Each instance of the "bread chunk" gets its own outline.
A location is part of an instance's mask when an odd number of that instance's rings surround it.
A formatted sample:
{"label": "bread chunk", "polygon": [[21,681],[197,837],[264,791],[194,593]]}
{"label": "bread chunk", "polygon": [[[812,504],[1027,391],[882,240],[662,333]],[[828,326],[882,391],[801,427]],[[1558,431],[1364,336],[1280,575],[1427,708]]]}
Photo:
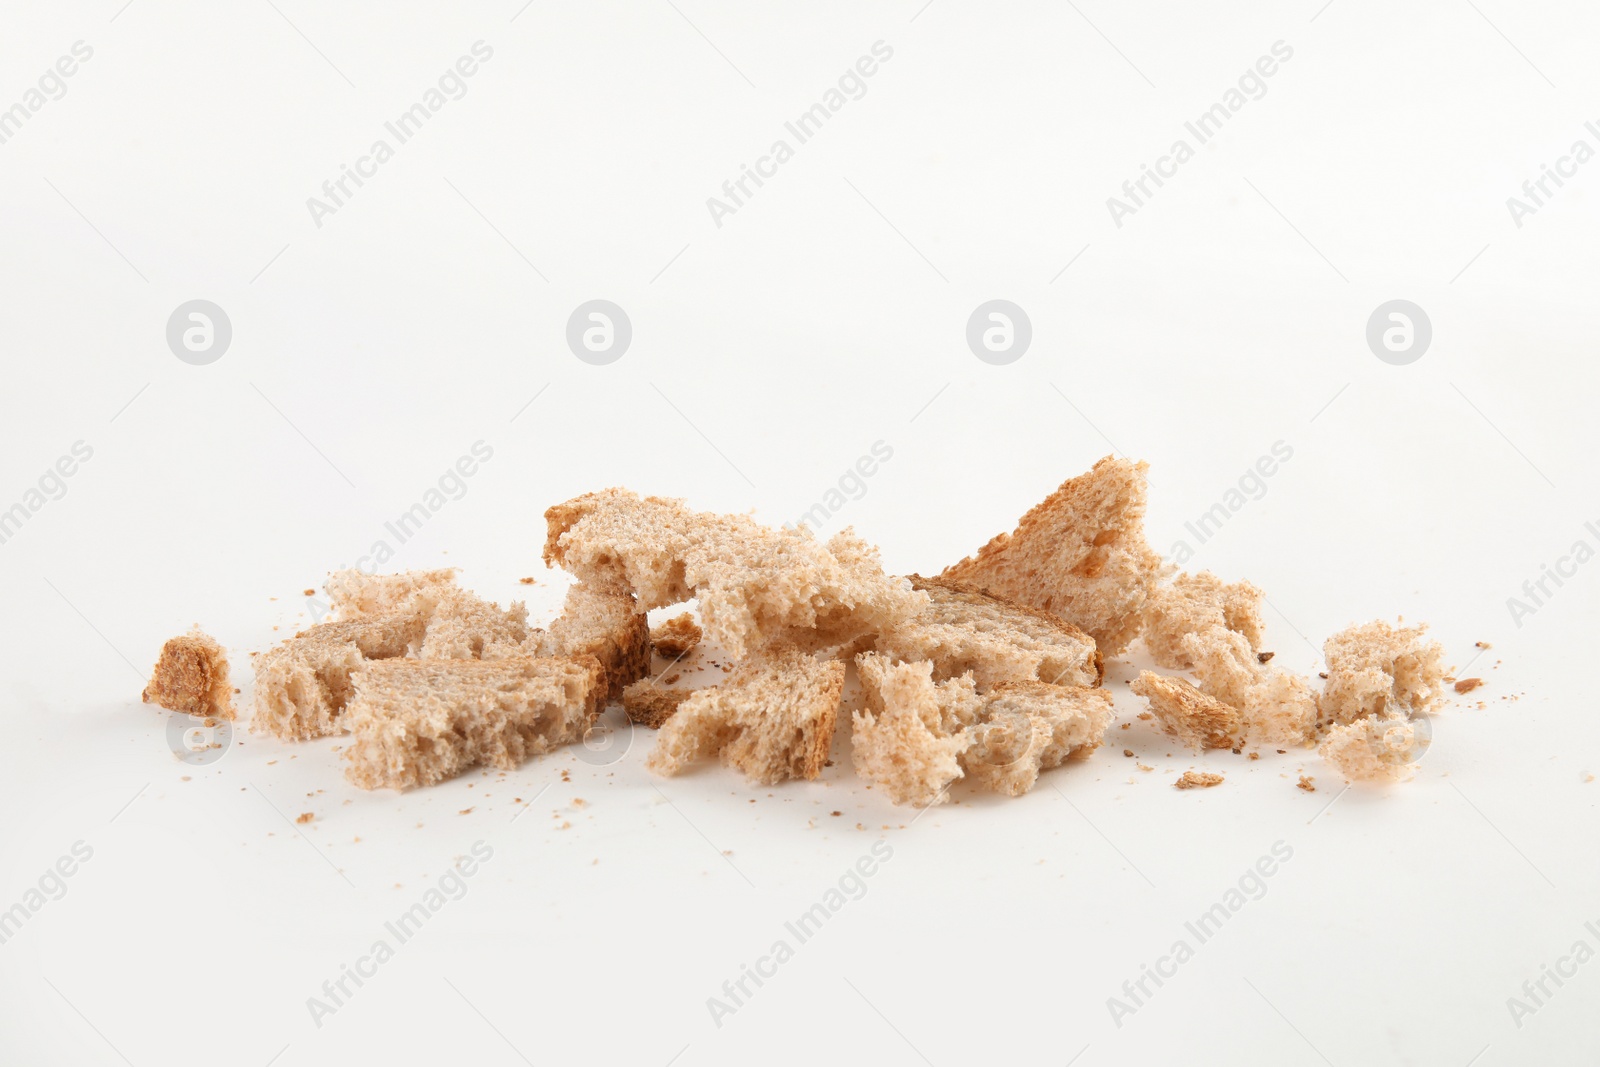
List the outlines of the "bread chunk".
{"label": "bread chunk", "polygon": [[1329,727],[1318,753],[1331,763],[1350,781],[1369,782],[1395,782],[1411,779],[1415,770],[1415,763],[1427,746],[1426,734],[1418,730],[1416,723],[1399,716],[1376,715]]}
{"label": "bread chunk", "polygon": [[522,646],[528,637],[526,605],[515,601],[506,610],[457,585],[454,567],[374,576],[355,569],[333,572],[325,584],[337,620],[349,620],[414,613],[426,618],[426,634],[416,655],[423,659],[493,658],[525,654]]}
{"label": "bread chunk", "polygon": [[141,700],[174,711],[196,716],[233,720],[236,715],[226,653],[216,641],[195,627],[190,633],[171,638],[164,643],[149,680],[141,695]]}
{"label": "bread chunk", "polygon": [[911,587],[928,595],[927,606],[903,625],[893,629],[876,642],[877,650],[905,662],[931,661],[936,682],[971,672],[980,693],[1007,683],[1037,682],[1086,686],[1098,685],[1103,675],[1103,664],[1092,637],[1058,617],[991,596],[964,582],[910,575]]}
{"label": "bread chunk", "polygon": [[355,568],[332,572],[324,584],[336,621],[410,613],[423,613],[429,610],[431,601],[445,592],[458,590],[455,567],[426,570],[413,570],[394,574],[372,575]]}
{"label": "bread chunk", "polygon": [[692,614],[685,612],[667,620],[650,631],[650,642],[656,652],[664,657],[676,659],[695,649],[702,637],[702,630],[695,622]]}
{"label": "bread chunk", "polygon": [[940,577],[968,582],[987,592],[1058,616],[1088,632],[1104,655],[1118,655],[1138,635],[1145,600],[1162,570],[1162,559],[1147,543],[1142,525],[1146,506],[1146,464],[1106,456],[1085,474],[1069,480],[1023,516],[1014,532],[999,534],[973,555],[947,568]]}
{"label": "bread chunk", "polygon": [[634,596],[624,587],[580,581],[569,587],[561,614],[546,631],[534,633],[527,642],[531,650],[543,656],[592,656],[599,661],[605,673],[603,699],[608,702],[620,699],[629,684],[648,675],[650,670],[650,646],[648,620],[637,607]]}
{"label": "bread chunk", "polygon": [[624,585],[637,595],[640,613],[697,598],[704,634],[737,660],[761,645],[780,642],[811,650],[846,644],[865,633],[879,633],[903,622],[925,599],[883,572],[873,549],[847,529],[823,544],[806,529],[773,530],[746,516],[693,512],[677,500],[640,496],[624,489],[610,489],[576,498],[547,510],[546,563],[563,565],[582,579],[606,585]]}
{"label": "bread chunk", "polygon": [[926,806],[944,801],[947,788],[964,774],[959,757],[973,741],[964,728],[976,722],[981,703],[971,676],[961,676],[942,683],[933,682],[931,662],[896,663],[880,653],[863,653],[856,658],[865,706],[852,714],[852,761],[858,774],[883,788],[893,803]]}
{"label": "bread chunk", "polygon": [[1024,682],[1004,685],[984,695],[978,723],[967,729],[972,741],[959,756],[967,778],[976,785],[1015,797],[1032,790],[1041,771],[1057,767],[1072,759],[1083,759],[1099,747],[1112,715],[1112,697],[1103,689]]}
{"label": "bread chunk", "polygon": [[1157,723],[1166,735],[1196,751],[1208,749],[1235,749],[1243,743],[1246,727],[1243,715],[1233,706],[1208,696],[1185,680],[1144,671],[1130,685],[1132,692],[1146,698]]}
{"label": "bread chunk", "polygon": [[668,777],[680,773],[698,759],[716,756],[761,784],[772,784],[790,778],[817,779],[827,761],[844,682],[845,664],[836,660],[823,661],[791,645],[769,648],[739,664],[722,684],[695,691],[662,726],[645,766]]}
{"label": "bread chunk", "polygon": [[662,686],[651,678],[646,678],[633,682],[624,689],[621,698],[624,711],[632,722],[657,730],[675,714],[680,706],[695,691],[688,689],[673,689]]}
{"label": "bread chunk", "polygon": [[389,660],[367,664],[354,675],[354,693],[344,717],[354,739],[344,752],[347,779],[360,787],[406,789],[439,783],[481,763],[509,771],[529,758],[580,740],[599,711],[604,671],[592,657],[556,658],[524,656],[491,660]]}
{"label": "bread chunk", "polygon": [[1265,629],[1259,612],[1264,593],[1247,581],[1225,584],[1214,574],[1204,571],[1197,574],[1181,574],[1170,583],[1153,587],[1142,612],[1144,641],[1156,665],[1172,669],[1187,670],[1194,666],[1181,647],[1181,638],[1188,633],[1202,633],[1214,626],[1242,633],[1253,651],[1260,651]]}
{"label": "bread chunk", "polygon": [[1445,672],[1442,645],[1424,638],[1426,627],[1394,628],[1382,620],[1349,628],[1329,638],[1323,647],[1329,673],[1322,696],[1319,723],[1325,727],[1375,716],[1412,717],[1430,712],[1442,698]]}
{"label": "bread chunk", "polygon": [[371,660],[386,660],[414,654],[421,645],[426,627],[425,616],[410,613],[319,624],[262,654],[257,660],[252,732],[269,732],[283,740],[302,740],[344,732],[342,716],[352,690],[351,675]]}
{"label": "bread chunk", "polygon": [[1305,677],[1262,663],[1243,634],[1220,627],[1213,627],[1199,634],[1184,634],[1179,646],[1193,664],[1201,692],[1240,711],[1248,739],[1258,743],[1274,745],[1305,745],[1315,726],[1318,702],[1316,694]]}

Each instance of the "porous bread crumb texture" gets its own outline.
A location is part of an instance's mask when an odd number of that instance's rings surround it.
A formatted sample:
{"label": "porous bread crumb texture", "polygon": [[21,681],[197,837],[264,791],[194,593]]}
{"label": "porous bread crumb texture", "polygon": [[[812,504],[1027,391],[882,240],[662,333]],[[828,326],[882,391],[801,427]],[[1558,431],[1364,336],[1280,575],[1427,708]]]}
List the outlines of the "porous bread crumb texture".
{"label": "porous bread crumb texture", "polygon": [[1403,781],[1413,777],[1416,764],[1427,744],[1427,738],[1419,732],[1416,723],[1400,716],[1379,715],[1329,727],[1318,751],[1320,755],[1331,763],[1349,780],[1360,782],[1386,782]]}
{"label": "porous bread crumb texture", "polygon": [[844,682],[845,664],[836,660],[823,661],[790,644],[767,648],[740,663],[723,683],[695,691],[662,726],[645,766],[656,773],[669,776],[679,774],[698,760],[716,756],[757,782],[770,785],[789,778],[817,779],[827,761]]}
{"label": "porous bread crumb texture", "polygon": [[1085,474],[1069,480],[1023,516],[1014,532],[997,535],[977,553],[947,568],[940,577],[968,582],[985,591],[1061,617],[1089,633],[1105,656],[1120,654],[1137,635],[1142,623],[1141,613],[1150,590],[1162,572],[1162,559],[1147,543],[1142,525],[1146,506],[1146,464],[1106,456]]}
{"label": "porous bread crumb texture", "polygon": [[702,631],[690,613],[684,612],[667,620],[650,631],[650,642],[655,651],[662,656],[675,659],[687,654],[698,645],[702,637]]}
{"label": "porous bread crumb texture", "polygon": [[695,690],[666,688],[648,677],[634,682],[624,689],[621,698],[623,709],[631,722],[653,729],[659,729],[676,712],[684,700],[691,696]]}
{"label": "porous bread crumb texture", "polygon": [[600,709],[605,673],[593,657],[574,658],[522,656],[491,660],[390,660],[368,664],[354,675],[354,693],[344,717],[354,739],[344,752],[347,779],[364,789],[391,788],[400,790],[435,784],[480,764],[510,771],[528,758],[580,740]]}
{"label": "porous bread crumb texture", "polygon": [[423,639],[427,620],[417,613],[326,623],[314,626],[260,655],[255,664],[254,712],[251,722],[252,732],[269,732],[283,740],[303,740],[343,732],[342,716],[352,691],[351,675],[370,660],[386,660],[415,654]]}
{"label": "porous bread crumb texture", "polygon": [[1181,650],[1188,657],[1199,680],[1198,688],[1205,694],[1240,711],[1245,728],[1242,738],[1262,745],[1304,745],[1309,741],[1316,721],[1318,698],[1306,677],[1261,662],[1243,634],[1220,627],[1212,627],[1202,633],[1185,634],[1180,641]]}
{"label": "porous bread crumb texture", "polygon": [[931,662],[899,663],[880,653],[863,653],[856,658],[866,705],[852,716],[852,757],[857,773],[883,787],[893,802],[925,806],[943,801],[952,782],[965,776],[980,787],[1015,796],[1031,790],[1041,771],[1090,754],[1100,744],[1111,717],[1112,699],[1103,689],[1032,682],[1008,683],[980,695],[970,674],[935,683]]}
{"label": "porous bread crumb texture", "polygon": [[1225,777],[1219,774],[1205,772],[1185,771],[1174,783],[1175,788],[1183,790],[1199,788],[1210,788],[1223,783]]}
{"label": "porous bread crumb texture", "polygon": [[604,699],[608,702],[619,699],[628,685],[650,673],[650,638],[647,617],[638,610],[634,596],[622,586],[580,581],[569,587],[561,613],[546,631],[536,633],[529,638],[529,650],[545,656],[593,656],[604,669]]}
{"label": "porous bread crumb texture", "polygon": [[1350,723],[1373,716],[1407,718],[1430,713],[1442,696],[1445,672],[1442,645],[1424,638],[1426,627],[1396,628],[1381,620],[1351,627],[1329,638],[1323,648],[1328,667],[1318,722],[1323,727]]}
{"label": "porous bread crumb texture", "polygon": [[171,638],[164,643],[141,698],[144,703],[153,703],[168,710],[196,716],[233,720],[236,715],[226,653],[220,645],[196,626],[187,634]]}
{"label": "porous bread crumb texture", "polygon": [[546,563],[562,565],[584,580],[627,587],[638,596],[638,611],[644,612],[696,599],[705,635],[737,660],[766,644],[787,643],[808,651],[846,644],[866,634],[880,633],[903,622],[925,600],[904,582],[885,576],[874,550],[847,528],[823,544],[805,528],[773,530],[743,516],[694,512],[677,500],[640,496],[624,489],[610,489],[576,498],[547,510]]}
{"label": "porous bread crumb texture", "polygon": [[324,584],[336,621],[410,613],[422,613],[428,609],[424,598],[435,598],[447,590],[457,590],[455,567],[427,570],[413,570],[389,575],[372,575],[357,569],[349,569],[332,572]]}
{"label": "porous bread crumb texture", "polygon": [[332,572],[325,584],[337,621],[416,613],[426,619],[426,633],[416,654],[423,659],[493,658],[524,653],[523,645],[528,637],[526,605],[515,601],[506,610],[457,585],[454,567],[374,576],[355,569]]}
{"label": "porous bread crumb texture", "polygon": [[1251,650],[1259,652],[1264,638],[1264,625],[1259,611],[1264,592],[1247,581],[1226,584],[1214,574],[1204,571],[1196,574],[1180,574],[1170,583],[1153,587],[1142,611],[1143,639],[1156,664],[1169,669],[1188,670],[1195,666],[1181,644],[1184,635],[1218,627],[1240,633],[1246,640]]}
{"label": "porous bread crumb texture", "polygon": [[1247,725],[1239,710],[1231,705],[1206,695],[1186,680],[1143,671],[1129,686],[1136,695],[1145,697],[1158,725],[1167,736],[1196,751],[1211,749],[1235,749],[1243,743]]}
{"label": "porous bread crumb texture", "polygon": [[966,582],[910,575],[911,588],[928,595],[927,604],[903,624],[892,629],[875,641],[876,650],[904,662],[931,661],[936,682],[971,673],[980,692],[1007,683],[1037,682],[1086,686],[1099,685],[1103,675],[1103,662],[1092,637],[1059,617],[987,594]]}

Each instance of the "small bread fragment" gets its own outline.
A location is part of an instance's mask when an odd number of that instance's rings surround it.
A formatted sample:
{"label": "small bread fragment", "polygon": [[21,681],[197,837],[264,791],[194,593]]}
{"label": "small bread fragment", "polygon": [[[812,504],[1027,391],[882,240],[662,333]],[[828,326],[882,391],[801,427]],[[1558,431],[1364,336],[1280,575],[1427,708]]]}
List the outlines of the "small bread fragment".
{"label": "small bread fragment", "polygon": [[974,555],[948,567],[940,577],[971,583],[986,592],[1059,616],[1089,633],[1105,656],[1121,653],[1139,632],[1143,606],[1162,569],[1161,557],[1147,543],[1142,525],[1146,506],[1146,464],[1106,456],[1089,472],[1067,481],[1023,516],[1014,532],[997,535]]}
{"label": "small bread fragment", "polygon": [[562,565],[582,579],[602,585],[624,586],[637,595],[640,613],[697,599],[704,634],[736,659],[768,643],[788,643],[809,651],[840,645],[899,624],[926,599],[884,574],[875,551],[848,529],[822,544],[805,528],[774,530],[746,516],[694,512],[677,500],[640,496],[624,489],[610,489],[576,498],[547,510],[546,563]]}
{"label": "small bread fragment", "polygon": [[410,613],[424,613],[429,610],[429,602],[449,590],[458,590],[455,568],[416,570],[384,575],[369,574],[356,568],[332,572],[324,584],[336,621]]}
{"label": "small bread fragment", "polygon": [[1203,571],[1196,574],[1180,574],[1171,583],[1153,587],[1142,611],[1144,641],[1157,666],[1188,671],[1194,666],[1181,646],[1181,638],[1188,633],[1202,633],[1213,626],[1242,633],[1252,651],[1260,651],[1265,629],[1259,612],[1264,593],[1247,581],[1225,584],[1214,574]]}
{"label": "small bread fragment", "polygon": [[1198,788],[1210,788],[1220,784],[1225,780],[1223,775],[1205,772],[1185,771],[1174,783],[1175,788],[1184,790]]}
{"label": "small bread fragment", "polygon": [[324,584],[337,619],[343,621],[402,614],[424,615],[428,629],[416,655],[423,659],[494,658],[525,653],[522,647],[528,636],[526,605],[515,601],[506,610],[457,585],[454,567],[374,576],[353,568],[332,573]]}
{"label": "small bread fragment", "polygon": [[631,722],[657,730],[676,713],[683,701],[692,695],[695,690],[666,688],[648,677],[634,682],[626,687],[621,694],[622,707]]}
{"label": "small bread fragment", "polygon": [[341,717],[352,691],[351,675],[371,660],[387,660],[414,654],[423,641],[427,621],[422,615],[409,613],[326,623],[314,626],[262,654],[257,660],[252,732],[269,732],[283,740],[300,740],[340,733],[345,727]]}
{"label": "small bread fragment", "polygon": [[893,803],[926,806],[944,801],[947,787],[965,773],[958,758],[973,741],[965,728],[976,722],[981,704],[971,676],[961,676],[942,683],[933,682],[931,662],[896,663],[880,653],[862,653],[856,660],[866,706],[852,715],[852,758],[856,773],[883,788]]}
{"label": "small bread fragment", "polygon": [[686,654],[696,647],[702,638],[702,630],[695,622],[692,614],[686,612],[669,619],[649,631],[650,642],[656,653],[666,657],[675,659]]}
{"label": "small bread fragment", "polygon": [[650,670],[650,637],[647,617],[638,609],[634,596],[624,587],[580,581],[569,587],[561,614],[546,631],[532,633],[527,643],[531,651],[544,656],[592,656],[599,661],[605,673],[604,701],[619,700],[628,685],[648,675]]}
{"label": "small bread fragment", "polygon": [[1220,627],[1212,627],[1202,633],[1183,635],[1179,646],[1193,664],[1201,692],[1240,711],[1248,739],[1266,745],[1303,745],[1309,740],[1317,719],[1317,695],[1305,677],[1262,662],[1242,633]]}
{"label": "small bread fragment", "polygon": [[1408,780],[1415,772],[1415,763],[1427,746],[1427,737],[1418,731],[1416,723],[1400,716],[1381,715],[1361,718],[1349,723],[1332,725],[1318,750],[1320,755],[1331,763],[1350,781],[1371,782],[1394,782]]}
{"label": "small bread fragment", "polygon": [[1208,749],[1235,749],[1243,743],[1246,730],[1245,719],[1236,707],[1206,695],[1186,680],[1144,671],[1129,686],[1135,694],[1145,697],[1158,725],[1167,736],[1197,751]]}
{"label": "small bread fragment", "polygon": [[1318,723],[1324,727],[1376,716],[1412,717],[1429,713],[1442,697],[1445,671],[1442,645],[1423,637],[1427,627],[1396,628],[1381,620],[1348,628],[1329,638],[1323,648],[1328,667]]}
{"label": "small bread fragment", "polygon": [[523,656],[491,660],[392,660],[370,663],[354,674],[354,694],[343,717],[354,738],[345,751],[346,777],[359,787],[405,789],[436,784],[481,763],[509,771],[531,757],[580,740],[602,706],[603,668],[591,657],[568,658]]}
{"label": "small bread fragment", "polygon": [[740,663],[723,683],[695,691],[662,726],[645,766],[660,775],[677,775],[698,759],[716,756],[761,784],[773,784],[789,778],[817,779],[827,761],[844,681],[845,665],[837,660],[822,661],[795,646],[784,645],[766,649]]}
{"label": "small bread fragment", "polygon": [[141,698],[144,703],[153,703],[169,710],[196,716],[234,720],[236,715],[226,653],[220,645],[196,626],[187,634],[171,638],[164,643]]}
{"label": "small bread fragment", "polygon": [[1032,789],[1041,771],[1060,766],[1068,760],[1085,758],[1099,747],[1112,716],[1112,698],[1104,689],[1025,682],[1004,685],[984,695],[978,722],[966,730],[972,740],[959,757],[967,778],[979,786],[1017,797]]}
{"label": "small bread fragment", "polygon": [[928,604],[908,621],[875,641],[877,650],[905,662],[931,661],[936,682],[971,672],[980,693],[1007,683],[1037,682],[1084,686],[1098,685],[1103,675],[1103,662],[1092,637],[1057,616],[992,596],[963,581],[910,575],[911,588],[928,594]]}

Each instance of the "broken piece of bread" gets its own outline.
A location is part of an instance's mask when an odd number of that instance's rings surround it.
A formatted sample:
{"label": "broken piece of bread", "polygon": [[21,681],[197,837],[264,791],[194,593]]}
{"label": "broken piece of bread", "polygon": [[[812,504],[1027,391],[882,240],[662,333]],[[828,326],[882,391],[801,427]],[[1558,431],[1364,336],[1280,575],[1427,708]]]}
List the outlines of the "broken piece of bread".
{"label": "broken piece of bread", "polygon": [[332,572],[324,584],[336,621],[410,613],[424,613],[429,609],[425,599],[436,598],[445,591],[457,589],[455,567],[427,570],[416,570],[384,575],[369,574],[358,569],[349,569]]}
{"label": "broken piece of bread", "polygon": [[1004,685],[984,695],[978,722],[966,730],[972,740],[959,757],[967,778],[977,785],[1015,797],[1032,790],[1041,771],[1063,765],[1067,760],[1085,758],[1099,746],[1112,717],[1112,697],[1103,689],[1024,682]]}
{"label": "broken piece of bread", "polygon": [[546,563],[562,565],[582,579],[605,585],[624,585],[637,595],[640,613],[696,599],[705,635],[736,659],[769,642],[788,642],[808,651],[847,643],[866,633],[878,633],[901,623],[925,599],[883,572],[873,549],[847,529],[822,544],[806,528],[773,530],[746,516],[694,512],[677,500],[641,496],[620,488],[578,497],[547,510]]}
{"label": "broken piece of bread", "polygon": [[692,614],[685,612],[665,621],[660,625],[650,630],[650,642],[656,653],[668,658],[676,659],[686,654],[697,646],[702,637],[702,630],[695,622]]}
{"label": "broken piece of bread", "polygon": [[928,605],[903,624],[887,632],[875,642],[877,650],[905,662],[930,661],[937,682],[971,672],[980,692],[1007,683],[1037,682],[1095,687],[1102,680],[1103,663],[1092,637],[1056,616],[987,594],[964,582],[910,575],[911,587],[928,595]]}
{"label": "broken piece of bread", "polygon": [[764,785],[790,778],[816,779],[827,761],[844,681],[845,665],[837,660],[823,661],[789,644],[766,649],[740,663],[723,683],[695,691],[662,726],[645,765],[656,774],[677,775],[698,759],[716,756]]}
{"label": "broken piece of bread", "polygon": [[1303,676],[1262,663],[1242,633],[1215,626],[1201,633],[1183,635],[1179,646],[1191,662],[1203,693],[1240,711],[1249,738],[1257,743],[1275,745],[1304,745],[1309,739],[1317,718],[1317,695]]}
{"label": "broken piece of bread", "polygon": [[1329,638],[1323,647],[1328,676],[1322,693],[1319,723],[1323,726],[1343,724],[1374,716],[1410,717],[1429,713],[1442,697],[1445,671],[1442,646],[1423,637],[1427,627],[1395,628],[1382,620],[1351,627]]}
{"label": "broken piece of bread", "polygon": [[1260,613],[1263,591],[1246,581],[1226,584],[1209,571],[1195,574],[1180,574],[1170,583],[1153,587],[1142,611],[1144,641],[1156,665],[1172,669],[1188,670],[1194,666],[1181,646],[1181,638],[1188,633],[1201,633],[1212,627],[1220,627],[1243,634],[1253,652],[1259,651],[1263,642],[1264,628]]}
{"label": "broken piece of bread", "polygon": [[269,732],[283,740],[301,740],[343,732],[341,717],[352,690],[351,675],[371,660],[387,660],[414,654],[421,645],[426,627],[425,616],[410,613],[319,624],[260,655],[257,661],[252,732]]}
{"label": "broken piece of bread", "polygon": [[173,711],[196,716],[233,720],[236,715],[226,653],[220,645],[196,626],[187,634],[171,638],[164,643],[147,684],[141,694],[141,700]]}
{"label": "broken piece of bread", "polygon": [[1224,781],[1224,777],[1219,774],[1205,772],[1185,771],[1174,783],[1174,787],[1181,790],[1200,788],[1210,788],[1220,784]]}
{"label": "broken piece of bread", "polygon": [[354,690],[343,719],[355,738],[345,750],[347,779],[366,790],[384,787],[401,790],[435,784],[481,763],[510,771],[528,758],[580,740],[600,709],[605,674],[593,657],[572,658],[523,656],[490,660],[386,660],[368,664],[354,675]]}
{"label": "broken piece of bread", "polygon": [[880,653],[864,653],[855,657],[866,706],[852,715],[852,761],[858,774],[883,788],[893,803],[926,806],[944,801],[947,787],[964,774],[959,757],[973,741],[964,729],[976,721],[980,704],[972,677],[963,675],[940,684],[933,682],[931,662],[897,663]]}
{"label": "broken piece of bread", "polygon": [[374,576],[356,569],[333,572],[324,584],[338,621],[416,613],[426,619],[426,633],[417,654],[422,659],[493,658],[524,653],[522,646],[528,637],[526,605],[515,601],[506,610],[457,585],[454,567]]}
{"label": "broken piece of bread", "polygon": [[1185,680],[1144,671],[1129,686],[1135,694],[1145,697],[1158,725],[1167,736],[1197,751],[1208,749],[1235,749],[1243,742],[1246,724],[1240,711],[1231,705],[1207,695]]}
{"label": "broken piece of bread", "polygon": [[657,730],[676,713],[683,701],[693,694],[694,690],[666,688],[648,677],[634,682],[626,687],[621,694],[622,707],[631,722]]}
{"label": "broken piece of bread", "polygon": [[527,642],[537,654],[548,656],[592,656],[599,661],[605,673],[604,701],[618,700],[628,685],[650,673],[650,646],[648,620],[637,608],[635,597],[624,587],[580,581],[569,587],[562,612],[546,631],[533,634]]}
{"label": "broken piece of bread", "polygon": [[1371,782],[1395,782],[1410,779],[1415,771],[1415,764],[1429,743],[1426,731],[1418,729],[1418,724],[1401,716],[1377,715],[1330,727],[1318,750],[1320,755],[1331,763],[1350,781]]}
{"label": "broken piece of bread", "polygon": [[1161,557],[1147,543],[1142,526],[1146,504],[1145,464],[1106,456],[1087,473],[1067,481],[1023,516],[1014,532],[999,534],[973,555],[947,568],[940,577],[968,582],[989,593],[1059,616],[1089,633],[1105,656],[1120,653],[1139,634],[1143,604],[1162,569]]}

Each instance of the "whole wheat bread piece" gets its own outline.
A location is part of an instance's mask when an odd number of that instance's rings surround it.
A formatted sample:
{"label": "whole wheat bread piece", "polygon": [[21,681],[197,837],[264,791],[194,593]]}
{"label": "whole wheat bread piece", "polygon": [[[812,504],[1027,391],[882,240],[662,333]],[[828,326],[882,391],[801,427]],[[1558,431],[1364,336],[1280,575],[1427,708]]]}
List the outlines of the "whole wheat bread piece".
{"label": "whole wheat bread piece", "polygon": [[966,730],[972,740],[959,757],[967,779],[976,785],[1015,797],[1032,790],[1041,771],[1060,766],[1069,760],[1085,758],[1099,747],[1112,716],[1112,698],[1104,689],[1033,682],[1005,684],[984,695],[978,722]]}
{"label": "whole wheat bread piece", "polygon": [[669,619],[649,631],[650,642],[656,653],[670,659],[679,658],[691,651],[698,645],[703,635],[692,614],[684,612]]}
{"label": "whole wheat bread piece", "polygon": [[439,783],[481,763],[510,771],[532,756],[581,740],[600,709],[605,673],[593,657],[520,657],[491,660],[388,660],[369,663],[354,674],[354,693],[343,718],[354,736],[344,753],[347,779],[366,790],[384,787],[402,790]]}
{"label": "whole wheat bread piece", "polygon": [[1241,712],[1235,707],[1207,695],[1186,680],[1143,671],[1129,686],[1136,695],[1145,697],[1158,725],[1167,736],[1196,751],[1208,749],[1235,749],[1244,743],[1247,725]]}
{"label": "whole wheat bread piece", "polygon": [[1147,594],[1162,572],[1162,560],[1146,541],[1143,528],[1146,499],[1145,465],[1106,456],[1088,472],[1066,482],[1023,516],[1014,532],[998,535],[973,555],[947,568],[940,577],[971,583],[986,592],[1059,616],[1089,633],[1105,656],[1118,655],[1138,635]]}
{"label": "whole wheat bread piece", "polygon": [[153,703],[169,710],[196,716],[233,720],[236,715],[226,653],[220,645],[196,626],[187,634],[174,637],[165,642],[141,696],[143,703]]}
{"label": "whole wheat bread piece", "polygon": [[1329,638],[1323,646],[1327,669],[1318,723],[1323,726],[1351,723],[1366,717],[1390,715],[1403,718],[1432,712],[1444,693],[1443,646],[1423,637],[1427,627],[1396,628],[1381,620],[1351,627]]}
{"label": "whole wheat bread piece", "polygon": [[649,674],[650,666],[650,635],[646,616],[638,612],[634,596],[625,587],[580,581],[569,587],[562,612],[546,631],[536,631],[527,641],[527,650],[543,656],[592,656],[599,661],[605,673],[604,701],[619,700],[628,685]]}
{"label": "whole wheat bread piece", "polygon": [[610,489],[576,498],[548,509],[544,560],[600,584],[623,584],[637,595],[639,613],[697,599],[704,634],[737,660],[754,648],[781,642],[812,650],[845,644],[864,634],[881,632],[902,622],[925,598],[884,574],[875,551],[848,529],[823,544],[805,528],[774,530],[742,515],[720,515],[691,511],[679,500],[640,496],[624,489]]}
{"label": "whole wheat bread piece", "polygon": [[1193,665],[1202,693],[1237,709],[1245,726],[1245,736],[1255,743],[1286,746],[1307,744],[1316,725],[1318,697],[1305,677],[1262,662],[1242,633],[1215,626],[1203,632],[1183,635],[1179,646]]}
{"label": "whole wheat bread piece", "polygon": [[1330,727],[1319,747],[1319,754],[1331,763],[1350,781],[1382,783],[1408,780],[1415,773],[1415,762],[1427,746],[1427,737],[1419,733],[1416,723],[1401,716],[1389,715],[1374,715]]}
{"label": "whole wheat bread piece", "polygon": [[972,676],[964,675],[936,684],[931,662],[897,662],[882,653],[866,652],[855,657],[865,705],[852,714],[852,760],[857,774],[883,788],[893,803],[926,806],[944,801],[948,787],[965,774],[959,758],[973,740],[965,728],[976,722],[981,705]]}
{"label": "whole wheat bread piece", "polygon": [[875,649],[903,662],[931,661],[934,681],[944,681],[971,672],[980,693],[1006,683],[1035,682],[1088,686],[1098,685],[1103,677],[1103,662],[1092,637],[1058,617],[987,594],[967,583],[943,578],[927,578],[913,574],[908,579],[914,589],[928,594],[928,605],[906,622],[875,640]]}
{"label": "whole wheat bread piece", "polygon": [[770,646],[740,662],[721,684],[696,690],[661,727],[645,766],[654,772],[669,776],[680,773],[697,760],[716,756],[761,784],[772,784],[790,778],[817,779],[827,761],[844,682],[845,664],[836,660],[820,660],[793,645]]}
{"label": "whole wheat bread piece", "polygon": [[621,700],[624,711],[631,722],[653,729],[658,729],[675,714],[683,702],[693,694],[694,690],[681,688],[677,689],[666,687],[651,678],[643,678],[627,686],[623,691]]}
{"label": "whole wheat bread piece", "polygon": [[254,712],[251,723],[252,732],[269,732],[283,740],[300,740],[340,733],[345,727],[341,717],[352,691],[351,675],[371,660],[387,660],[415,654],[423,640],[427,624],[423,614],[407,613],[316,625],[260,655],[255,666]]}
{"label": "whole wheat bread piece", "polygon": [[525,654],[522,646],[529,636],[526,605],[515,601],[506,610],[457,585],[454,567],[374,576],[355,569],[333,572],[324,584],[338,620],[349,620],[407,613],[418,613],[426,618],[426,633],[416,655],[423,659],[493,658]]}
{"label": "whole wheat bread piece", "polygon": [[1142,610],[1143,639],[1156,665],[1172,669],[1188,670],[1194,666],[1181,646],[1182,636],[1191,633],[1202,633],[1214,626],[1238,632],[1245,637],[1252,651],[1260,651],[1265,633],[1259,608],[1264,596],[1263,591],[1246,581],[1225,584],[1214,574],[1204,571],[1195,574],[1181,573],[1171,583],[1154,585]]}

